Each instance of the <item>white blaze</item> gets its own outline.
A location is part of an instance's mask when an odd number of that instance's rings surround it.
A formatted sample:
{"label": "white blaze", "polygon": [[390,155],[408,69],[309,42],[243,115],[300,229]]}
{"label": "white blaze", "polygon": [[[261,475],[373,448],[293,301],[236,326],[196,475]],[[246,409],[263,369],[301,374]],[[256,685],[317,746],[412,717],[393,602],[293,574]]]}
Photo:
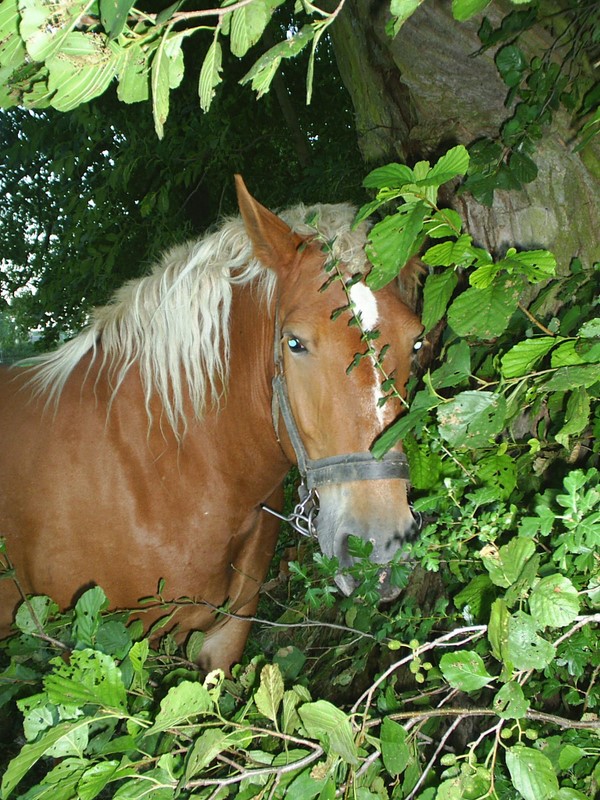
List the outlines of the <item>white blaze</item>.
{"label": "white blaze", "polygon": [[360,317],[362,325],[365,330],[370,331],[374,329],[379,318],[378,312],[377,301],[373,292],[363,282],[359,282],[352,285],[349,292],[351,301],[355,307],[355,314]]}
{"label": "white blaze", "polygon": [[[350,299],[354,306],[354,314],[359,317],[362,327],[366,331],[372,331],[376,328],[379,317],[377,302],[375,295],[364,283],[358,282],[351,287],[349,293]],[[373,364],[373,376],[374,380],[373,391],[373,398],[376,414],[382,429],[385,424],[385,419],[384,408],[379,402],[383,396],[381,387],[382,376],[374,361]]]}

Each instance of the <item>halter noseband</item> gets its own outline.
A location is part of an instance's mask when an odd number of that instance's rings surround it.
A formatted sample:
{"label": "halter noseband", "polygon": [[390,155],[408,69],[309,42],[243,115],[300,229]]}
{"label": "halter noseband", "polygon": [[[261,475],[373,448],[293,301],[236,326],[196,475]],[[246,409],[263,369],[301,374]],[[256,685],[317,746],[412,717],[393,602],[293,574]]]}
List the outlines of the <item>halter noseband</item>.
{"label": "halter noseband", "polygon": [[302,480],[299,490],[300,501],[288,517],[262,504],[262,509],[288,522],[302,535],[316,536],[315,522],[318,511],[318,488],[329,484],[368,480],[388,480],[392,479],[410,481],[407,457],[401,452],[388,452],[381,459],[377,459],[369,452],[359,452],[316,459],[309,458],[300,435],[291,407],[284,370],[281,342],[282,335],[277,308],[275,323],[274,350],[275,372],[272,382],[272,415],[275,432],[278,436],[279,419],[281,415],[297,459],[297,464]]}

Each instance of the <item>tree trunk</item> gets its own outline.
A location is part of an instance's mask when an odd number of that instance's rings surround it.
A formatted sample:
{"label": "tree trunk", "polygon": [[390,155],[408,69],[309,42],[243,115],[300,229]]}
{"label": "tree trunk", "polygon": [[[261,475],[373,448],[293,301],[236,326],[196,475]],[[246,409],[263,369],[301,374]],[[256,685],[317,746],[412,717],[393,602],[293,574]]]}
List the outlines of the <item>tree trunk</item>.
{"label": "tree trunk", "polygon": [[[497,136],[501,123],[513,113],[504,106],[507,90],[496,69],[493,50],[474,56],[481,44],[477,35],[482,14],[464,24],[454,21],[448,0],[426,0],[393,39],[384,32],[389,16],[389,1],[346,0],[344,11],[331,29],[341,75],[354,103],[360,148],[368,165],[375,166],[391,161],[413,162],[420,158],[433,158],[455,143],[469,144],[481,136]],[[461,214],[476,243],[498,256],[508,247],[550,249],[556,254],[560,272],[565,271],[574,255],[588,265],[600,257],[598,234],[600,227],[600,147],[594,142],[581,153],[573,153],[573,133],[566,114],[558,113],[533,157],[539,169],[538,177],[521,191],[496,191],[492,208],[481,205],[469,194],[446,198]],[[551,41],[547,32],[539,26],[523,36],[520,45],[529,55]],[[510,7],[497,2],[485,12],[496,23]]]}

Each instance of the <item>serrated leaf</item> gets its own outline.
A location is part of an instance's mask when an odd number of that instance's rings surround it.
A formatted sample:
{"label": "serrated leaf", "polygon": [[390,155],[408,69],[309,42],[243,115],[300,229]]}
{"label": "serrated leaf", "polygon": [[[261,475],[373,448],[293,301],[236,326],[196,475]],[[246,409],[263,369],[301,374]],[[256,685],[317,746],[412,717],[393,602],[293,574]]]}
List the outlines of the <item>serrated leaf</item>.
{"label": "serrated leaf", "polygon": [[91,724],[93,717],[88,719],[60,723],[48,731],[36,742],[24,745],[19,752],[10,762],[4,773],[1,785],[1,792],[3,800],[7,800],[21,780],[42,757],[63,737],[80,728],[85,728]]}
{"label": "serrated leaf", "polygon": [[112,761],[106,761],[94,764],[84,772],[77,785],[77,800],[93,800],[102,792],[109,782],[119,776],[119,761],[114,760]]}
{"label": "serrated leaf", "polygon": [[461,234],[455,241],[451,240],[434,245],[425,252],[422,257],[423,262],[430,266],[455,266],[466,267],[471,265],[475,259],[475,251],[472,244],[472,237],[466,234]]}
{"label": "serrated leaf", "polygon": [[470,158],[467,149],[462,145],[458,145],[448,150],[443,156],[442,155],[431,169],[427,177],[430,180],[438,180],[440,185],[456,177],[464,175],[467,171]]}
{"label": "serrated leaf", "polygon": [[424,220],[428,212],[427,206],[421,201],[402,206],[400,211],[387,217],[379,223],[374,226],[370,233],[366,251],[372,267],[366,278],[366,282],[371,289],[378,290],[397,277],[398,273],[416,251]]}
{"label": "serrated leaf", "polygon": [[525,340],[519,342],[504,355],[501,360],[501,369],[502,375],[506,378],[512,378],[524,376],[530,372],[536,363],[562,340],[556,337],[543,336]]}
{"label": "serrated leaf", "polygon": [[481,557],[493,583],[498,586],[508,588],[517,580],[527,562],[535,552],[535,545],[532,540],[524,537],[515,537],[498,549],[493,545],[486,545],[481,552]]}
{"label": "serrated leaf", "polygon": [[304,25],[300,31],[290,38],[276,45],[263,54],[240,81],[243,86],[250,82],[252,87],[256,91],[259,98],[267,92],[282,59],[292,58],[299,54],[314,38],[315,32],[311,25]]}
{"label": "serrated leaf", "polygon": [[100,617],[101,611],[108,607],[108,600],[103,590],[99,587],[95,586],[84,592],[77,602],[75,608],[75,613],[74,636],[78,642],[87,646],[93,645],[95,635],[99,627],[101,621]]}
{"label": "serrated leaf", "polygon": [[471,375],[471,354],[469,346],[466,341],[462,340],[450,346],[446,352],[446,356],[441,366],[431,374],[431,385],[436,389],[452,387],[461,383]]}
{"label": "serrated leaf", "polygon": [[551,762],[543,753],[520,744],[517,744],[507,750],[506,757],[506,762],[513,784],[525,800],[549,800],[555,796],[559,789],[558,780]]}
{"label": "serrated leaf", "polygon": [[491,392],[465,391],[457,395],[450,401],[438,407],[437,412],[439,434],[452,446],[476,448],[485,446],[503,428],[506,410],[506,403],[504,397]]}
{"label": "serrated leaf", "polygon": [[425,0],[391,0],[390,7],[390,13],[393,17],[391,30],[394,37],[398,33],[405,21],[410,18],[414,12],[421,4]]}
{"label": "serrated leaf", "polygon": [[425,328],[425,333],[429,332],[438,323],[445,313],[448,303],[455,289],[458,282],[458,278],[454,270],[448,269],[441,273],[432,273],[428,275],[424,285],[423,294],[423,305],[422,322]]}
{"label": "serrated leaf", "polygon": [[254,696],[255,703],[257,708],[261,714],[276,723],[279,707],[284,695],[284,685],[282,676],[278,666],[275,664],[266,664],[261,673],[260,685]]}
{"label": "serrated leaf", "polygon": [[406,731],[403,726],[391,719],[386,717],[382,722],[380,738],[381,744],[381,752],[384,765],[389,774],[394,778],[405,770],[410,758],[410,752],[406,742]]}
{"label": "serrated leaf", "polygon": [[551,391],[566,391],[581,387],[590,387],[600,379],[600,364],[588,364],[584,365],[565,366],[558,368],[554,374],[543,386],[544,390]]}
{"label": "serrated leaf", "polygon": [[0,64],[3,68],[7,68],[7,76],[11,74],[13,69],[23,64],[26,57],[26,50],[19,29],[21,18],[18,7],[18,0],[4,0],[0,4]]}
{"label": "serrated leaf", "polygon": [[578,592],[568,578],[559,574],[555,574],[540,579],[533,589],[529,599],[530,613],[541,629],[547,626],[554,627],[563,627],[572,623],[580,613],[580,606]]}
{"label": "serrated leaf", "polygon": [[255,2],[236,9],[231,17],[230,38],[231,52],[238,57],[243,57],[251,47],[258,42],[264,30],[270,19],[270,10],[267,3]]}
{"label": "serrated leaf", "polygon": [[590,418],[591,408],[590,398],[584,387],[579,387],[571,392],[567,404],[564,423],[561,429],[555,436],[556,440],[565,447],[568,447],[570,437],[581,433],[587,426]]}
{"label": "serrated leaf", "polygon": [[211,729],[209,728],[198,737],[191,748],[186,759],[185,782],[204,769],[213,761],[215,757],[230,746],[227,733],[223,730],[218,728]]}
{"label": "serrated leaf", "polygon": [[363,181],[363,185],[367,188],[376,189],[390,188],[399,189],[403,186],[414,181],[414,173],[409,167],[403,164],[393,163],[388,164],[388,165],[374,169],[367,175]]}
{"label": "serrated leaf", "polygon": [[208,111],[215,94],[215,90],[222,80],[221,76],[222,66],[222,48],[216,36],[208,50],[201,69],[199,80],[199,91],[200,105],[203,111]]}
{"label": "serrated leaf", "polygon": [[552,644],[537,633],[537,624],[530,615],[518,610],[508,619],[507,656],[517,670],[527,670],[532,669],[541,670],[550,664],[555,655],[555,648]]}
{"label": "serrated leaf", "polygon": [[128,104],[147,100],[149,96],[149,72],[147,60],[147,55],[142,47],[129,46],[125,51],[119,74],[118,94],[119,100]]}
{"label": "serrated leaf", "polygon": [[68,38],[79,19],[95,5],[95,0],[73,0],[72,2],[59,4],[46,2],[42,0],[20,0],[19,9],[21,19],[20,34],[25,43],[28,53],[35,62],[43,62],[63,49]]}
{"label": "serrated leaf", "polygon": [[491,0],[452,0],[452,12],[455,19],[459,21],[465,21],[481,11],[488,6]]}
{"label": "serrated leaf", "polygon": [[440,670],[450,685],[454,688],[467,692],[477,691],[495,679],[488,672],[481,657],[474,651],[459,651],[457,652],[444,654],[440,660]]}
{"label": "serrated leaf", "polygon": [[493,709],[498,716],[503,719],[521,719],[525,717],[529,707],[529,701],[525,698],[521,685],[514,681],[510,681],[503,686],[498,692],[495,697],[492,705]]}
{"label": "serrated leaf", "polygon": [[351,725],[348,716],[341,710],[326,700],[320,700],[313,703],[306,703],[298,709],[298,713],[309,736],[318,739],[331,754],[338,755],[349,764],[356,766],[359,762],[357,748],[353,738]]}
{"label": "serrated leaf", "polygon": [[169,59],[166,48],[168,33],[164,33],[152,60],[151,73],[152,107],[155,130],[159,139],[162,139],[164,134],[164,124],[168,116],[169,110],[169,101],[170,87],[169,72],[170,70]]}
{"label": "serrated leaf", "polygon": [[92,649],[72,651],[68,665],[61,658],[53,659],[54,671],[44,678],[44,688],[52,704],[80,707],[91,704],[112,710],[123,711],[126,707],[126,691],[119,668],[111,656]]}
{"label": "serrated leaf", "polygon": [[135,4],[135,0],[99,0],[100,16],[103,26],[111,39],[117,38],[124,28],[130,11]]}
{"label": "serrated leaf", "polygon": [[147,730],[145,735],[150,735],[187,722],[200,715],[208,713],[213,707],[213,701],[207,688],[200,683],[189,681],[184,681],[171,689],[160,704],[160,709],[152,726]]}
{"label": "serrated leaf", "polygon": [[27,603],[22,603],[18,608],[15,619],[15,623],[18,629],[25,633],[40,633],[40,626],[44,629],[49,617],[58,612],[58,605],[47,596],[40,595],[29,598]]}
{"label": "serrated leaf", "polygon": [[456,298],[448,310],[448,323],[459,336],[473,336],[486,340],[502,335],[518,305],[521,288],[519,280],[508,278],[501,278],[485,289],[470,288]]}

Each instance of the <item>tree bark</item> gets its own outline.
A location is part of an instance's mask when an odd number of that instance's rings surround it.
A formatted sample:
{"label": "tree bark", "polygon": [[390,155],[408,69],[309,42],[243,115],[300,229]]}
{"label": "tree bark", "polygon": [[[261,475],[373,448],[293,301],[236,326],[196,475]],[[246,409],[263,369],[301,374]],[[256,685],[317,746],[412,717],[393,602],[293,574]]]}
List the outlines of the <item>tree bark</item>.
{"label": "tree bark", "polygon": [[[420,158],[434,158],[454,143],[468,144],[483,136],[497,136],[501,123],[513,113],[503,105],[508,91],[498,74],[492,50],[474,56],[481,44],[477,35],[483,14],[463,24],[453,20],[448,0],[426,0],[393,39],[384,31],[389,17],[389,0],[347,0],[344,10],[331,30],[340,72],[354,104],[360,149],[369,167],[392,161],[412,163]],[[499,256],[509,247],[550,249],[556,254],[560,271],[566,271],[572,258],[577,255],[587,265],[600,258],[598,235],[600,228],[600,147],[594,141],[580,153],[574,153],[573,134],[566,114],[559,112],[533,157],[539,169],[538,177],[521,191],[496,191],[492,208],[481,205],[469,194],[449,196],[446,201],[460,212],[475,242]],[[526,33],[520,44],[531,55],[550,40],[549,34],[540,26]],[[499,21],[510,6],[496,2],[485,11],[494,23]]]}

